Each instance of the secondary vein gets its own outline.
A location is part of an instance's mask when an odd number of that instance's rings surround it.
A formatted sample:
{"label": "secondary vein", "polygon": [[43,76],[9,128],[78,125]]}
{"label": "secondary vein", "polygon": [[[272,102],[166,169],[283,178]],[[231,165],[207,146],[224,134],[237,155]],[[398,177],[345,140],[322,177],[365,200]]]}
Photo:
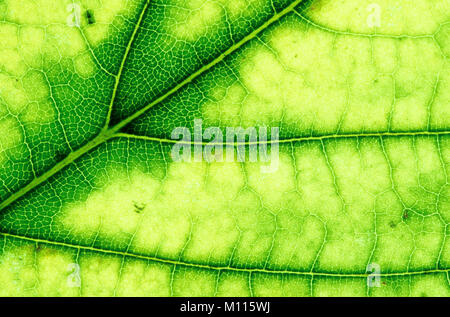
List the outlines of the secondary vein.
{"label": "secondary vein", "polygon": [[110,123],[113,106],[115,101],[118,88],[122,75],[126,61],[129,55],[130,50],[142,23],[145,14],[150,4],[150,0],[147,0],[141,12],[135,27],[126,47],[124,55],[122,58],[120,66],[116,77],[112,95],[109,107],[107,116],[103,130],[107,130],[109,127],[109,123]]}
{"label": "secondary vein", "polygon": [[[367,278],[369,273],[343,273],[325,272],[282,270],[273,270],[265,268],[246,268],[230,266],[216,266],[212,265],[160,258],[152,256],[125,251],[112,250],[89,246],[76,245],[68,243],[43,239],[32,238],[14,234],[0,232],[1,237],[23,240],[32,242],[73,249],[82,250],[109,255],[124,257],[176,266],[182,266],[206,270],[223,271],[231,271],[249,273],[286,274],[291,275],[313,276],[334,277],[352,277]],[[410,276],[437,273],[448,273],[450,269],[430,269],[428,270],[401,272],[394,272],[384,273],[380,272],[380,277]]]}

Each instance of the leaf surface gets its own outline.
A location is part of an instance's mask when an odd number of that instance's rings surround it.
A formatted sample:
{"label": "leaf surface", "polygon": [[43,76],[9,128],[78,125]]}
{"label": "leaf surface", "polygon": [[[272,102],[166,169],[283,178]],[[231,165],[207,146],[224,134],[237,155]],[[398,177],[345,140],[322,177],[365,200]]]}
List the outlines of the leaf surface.
{"label": "leaf surface", "polygon": [[[378,1],[376,8],[371,1],[204,0],[62,1],[0,1],[0,111],[0,125],[6,133],[0,136],[0,277],[0,295],[7,296],[449,296],[450,148],[450,35],[450,0]],[[279,167],[274,173],[262,173],[262,162],[174,162],[170,155],[174,142],[170,135],[176,127],[194,128],[194,119],[202,119],[203,128],[218,127],[225,133],[227,127],[280,127]],[[380,267],[380,286],[375,288],[368,284],[368,267]]]}

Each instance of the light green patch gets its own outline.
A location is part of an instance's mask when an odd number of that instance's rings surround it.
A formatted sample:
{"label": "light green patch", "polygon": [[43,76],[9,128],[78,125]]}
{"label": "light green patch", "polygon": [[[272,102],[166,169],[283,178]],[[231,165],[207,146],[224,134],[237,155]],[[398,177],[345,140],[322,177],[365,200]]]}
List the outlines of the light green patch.
{"label": "light green patch", "polygon": [[22,73],[22,69],[27,69],[30,67],[37,68],[39,69],[43,67],[42,53],[46,50],[48,50],[46,43],[46,31],[44,27],[33,25],[24,25],[20,27],[18,35],[18,46],[16,47],[17,53],[20,57],[21,67],[16,67],[17,71],[16,76],[20,76]]}
{"label": "light green patch", "polygon": [[8,134],[0,133],[0,151],[3,152],[16,146],[20,146],[22,144],[23,136],[21,132],[20,126],[14,118],[9,117],[0,121],[0,129],[3,131],[8,131]]}
{"label": "light green patch", "polygon": [[80,269],[81,291],[84,296],[113,296],[118,283],[120,268],[121,270],[121,259],[118,257],[109,257],[94,255],[93,256],[87,255],[88,256],[81,257],[79,261]]}
{"label": "light green patch", "polygon": [[1,296],[31,296],[38,285],[38,275],[36,268],[34,253],[34,246],[30,245],[24,245],[5,250],[0,256],[0,279],[2,282],[2,286],[0,289]]}
{"label": "light green patch", "polygon": [[269,3],[267,0],[222,0],[215,1],[205,0],[189,0],[187,1],[177,1],[172,6],[169,14],[175,22],[171,21],[166,27],[170,33],[174,35],[177,39],[188,41],[195,41],[200,37],[209,34],[215,30],[220,26],[234,24],[238,18],[248,17],[259,12],[257,11]]}
{"label": "light green patch", "polygon": [[54,120],[56,113],[54,109],[54,104],[50,98],[43,100],[42,98],[39,102],[37,101],[31,101],[27,106],[25,110],[20,114],[20,118],[22,122],[28,123],[32,122],[37,124],[37,125],[50,122]]}
{"label": "light green patch", "polygon": [[450,23],[442,24],[438,32],[436,33],[435,38],[442,51],[446,56],[448,58],[450,55]]}
{"label": "light green patch", "polygon": [[215,293],[215,289],[217,277],[217,273],[203,270],[199,270],[181,267],[176,270],[172,275],[171,290],[171,295],[184,297],[185,296],[213,296]]}
{"label": "light green patch", "polygon": [[171,276],[171,271],[169,266],[165,266],[147,263],[136,260],[130,260],[132,261],[127,261],[122,269],[119,283],[116,294],[118,296],[170,296],[170,288],[169,288]]}
{"label": "light green patch", "polygon": [[34,71],[33,70],[28,72],[23,76],[22,81],[23,88],[26,93],[29,97],[28,100],[39,102],[48,98],[50,95],[49,87],[45,83],[46,80],[44,75],[42,72]]}
{"label": "light green patch", "polygon": [[222,87],[216,87],[211,93],[212,100],[205,103],[202,110],[205,118],[205,124],[212,126],[217,123],[224,126],[231,127],[235,127],[240,126],[242,103],[247,94],[244,88],[241,84],[236,83],[226,89]]}
{"label": "light green patch", "polygon": [[[145,208],[152,200],[159,186],[158,181],[152,178],[137,174],[130,176],[129,181],[127,175],[121,174],[121,176],[99,191],[93,192],[85,202],[81,203],[67,205],[60,216],[61,221],[64,226],[73,230],[75,235],[81,234],[88,237],[98,234],[110,238],[122,234],[131,234],[135,233],[142,219]],[[144,230],[152,230],[147,225]]]}
{"label": "light green patch", "polygon": [[2,23],[0,29],[0,40],[4,49],[9,48],[9,49],[13,49],[17,47],[17,36],[18,28],[16,25],[10,24]]}
{"label": "light green patch", "polygon": [[285,195],[289,192],[296,190],[294,164],[291,156],[283,152],[282,151],[277,159],[279,160],[277,173],[264,173],[261,169],[261,163],[251,163],[247,164],[247,171],[246,175],[247,179],[247,185],[258,193],[263,207],[271,211],[275,214],[281,209],[283,208]]}
{"label": "light green patch", "polygon": [[[116,28],[123,26],[124,20],[131,18],[135,15],[136,6],[131,6],[127,1],[117,0],[100,1],[98,0],[88,0],[84,1],[81,1],[81,13],[82,11],[81,19],[83,30],[91,45],[95,47],[113,34],[112,24]],[[91,16],[91,19],[94,23],[88,25],[87,11],[88,9]]]}
{"label": "light green patch", "polygon": [[297,186],[300,192],[302,206],[311,214],[316,216],[325,221],[329,219],[334,219],[343,214],[343,202],[339,197],[335,187],[333,177],[330,168],[327,164],[321,145],[318,142],[297,147],[295,150],[295,160],[298,173],[297,180]]}
{"label": "light green patch", "polygon": [[267,264],[268,253],[274,240],[274,233],[276,229],[275,216],[266,210],[259,212],[261,205],[261,201],[258,194],[250,190],[242,190],[230,204],[230,211],[234,216],[236,220],[236,224],[239,231],[239,240],[236,242],[235,249],[230,260],[231,263],[259,263],[262,265]]}
{"label": "light green patch", "polygon": [[445,235],[445,230],[438,216],[424,218],[423,222],[421,225],[420,231],[416,229],[415,239],[414,237],[415,247],[414,253],[411,256],[409,268],[412,270],[420,270],[420,268],[428,267],[429,268],[437,267],[439,253],[441,252],[441,248],[443,241],[443,235]]}
{"label": "light green patch", "polygon": [[74,263],[73,252],[55,249],[42,244],[34,243],[26,243],[16,246],[8,246],[7,251],[0,255],[0,278],[2,285],[0,292],[3,296],[36,296],[37,293],[43,296],[75,296],[79,294],[79,289],[70,285],[70,265]]}
{"label": "light green patch", "polygon": [[[392,126],[395,130],[418,129],[426,129],[429,118],[429,109],[432,105],[433,98],[436,93],[435,87],[439,72],[442,67],[442,56],[432,40],[403,40],[398,51],[400,61],[396,72],[395,81],[395,97],[394,110],[392,120]],[[424,58],[428,63],[423,63]],[[408,117],[408,121],[403,119]]]}
{"label": "light green patch", "polygon": [[425,297],[423,296],[432,297],[446,297],[450,296],[450,289],[448,285],[448,277],[445,276],[445,274],[438,274],[440,275],[435,275],[427,277],[422,276],[418,276],[414,278],[411,286],[411,296],[418,297]]}
{"label": "light green patch", "polygon": [[266,274],[253,274],[253,280],[252,287],[254,296],[269,297],[302,297],[310,295],[310,279],[306,277],[293,277],[284,275],[278,276],[273,276]]}
{"label": "light green patch", "polygon": [[[442,53],[432,37],[399,39],[386,37],[374,38],[358,34],[340,33],[320,28],[301,20],[290,19],[289,23],[285,23],[277,27],[263,39],[264,43],[257,42],[247,49],[238,60],[237,65],[243,88],[234,93],[228,93],[214,103],[208,102],[203,106],[203,114],[208,122],[219,124],[240,122],[247,126],[280,124],[292,130],[303,133],[309,130],[331,133],[363,131],[372,132],[396,130],[401,131],[445,125],[446,119],[441,116],[448,111],[446,93],[442,86],[447,79],[448,71],[440,71],[445,64]],[[235,90],[242,85],[233,83],[229,88]]]}
{"label": "light green patch", "polygon": [[8,117],[0,120],[0,131],[8,131],[8,133],[0,133],[0,162],[3,163],[8,160],[11,154],[23,154],[23,134],[19,124],[16,119],[11,117]]}
{"label": "light green patch", "polygon": [[86,50],[87,46],[78,28],[62,24],[54,24],[56,25],[51,25],[45,28],[45,32],[48,42],[44,44],[47,52],[53,59],[57,60],[63,56],[65,57],[72,58],[78,54]]}
{"label": "light green patch", "polygon": [[430,119],[430,125],[438,130],[442,130],[449,125],[450,121],[450,107],[447,106],[450,102],[450,90],[446,88],[450,86],[450,64],[446,63],[436,79],[435,86],[435,92],[432,96],[432,101],[429,105]]}
{"label": "light green patch", "polygon": [[85,78],[87,78],[95,72],[95,64],[94,64],[90,55],[87,51],[74,59],[74,65],[76,73],[81,76]]}
{"label": "light green patch", "polygon": [[[179,9],[175,8],[176,12],[172,13],[176,17],[176,21],[185,21],[182,23],[178,23],[170,27],[171,31],[176,37],[188,40],[193,41],[205,33],[206,33],[209,27],[214,27],[214,24],[220,21],[222,14],[220,6],[215,3],[208,1],[189,1],[189,9],[186,11],[178,11]],[[184,19],[179,16],[180,14]]]}
{"label": "light green patch", "polygon": [[413,35],[432,34],[437,30],[441,23],[446,22],[448,18],[448,10],[449,0],[443,0],[432,1],[422,0],[412,2],[408,0],[400,0],[393,2],[389,0],[363,0],[359,1],[345,0],[337,2],[332,0],[322,0],[314,2],[308,11],[308,15],[316,22],[327,27],[344,32],[365,33],[369,34],[378,33],[393,35],[405,34],[406,35]]}
{"label": "light green patch", "polygon": [[[9,113],[17,115],[26,105],[28,101],[28,97],[19,80],[5,74],[0,73],[0,95],[2,103],[6,105]],[[6,107],[3,104],[1,108]]]}
{"label": "light green patch", "polygon": [[325,240],[326,232],[325,224],[322,220],[315,216],[310,216],[303,218],[297,217],[300,210],[286,206],[284,211],[277,214],[276,220],[278,225],[273,246],[270,253],[270,267],[275,268],[291,267],[301,271],[306,271],[310,270],[322,245]]}
{"label": "light green patch", "polygon": [[77,284],[77,276],[70,276],[77,273],[76,263],[74,263],[74,252],[65,252],[61,250],[52,248],[46,248],[45,246],[35,250],[36,254],[36,262],[37,272],[39,276],[38,284],[39,286],[39,293],[45,296],[75,296],[79,294],[79,288]]}
{"label": "light green patch", "polygon": [[248,283],[248,275],[244,273],[237,274],[233,272],[224,272],[220,274],[220,275],[216,296],[223,297],[230,296],[245,297],[251,295]]}
{"label": "light green patch", "polygon": [[[197,169],[186,163],[173,163],[163,184],[149,175],[134,171],[127,174],[117,173],[115,178],[109,179],[105,187],[92,193],[86,201],[65,206],[58,219],[66,229],[70,229],[74,236],[92,237],[96,235],[103,238],[126,242],[132,237],[131,248],[136,251],[148,253],[156,252],[160,255],[172,257],[185,255],[189,257],[209,257],[225,261],[234,244],[238,234],[234,220],[230,215],[226,207],[229,200],[233,199],[243,182],[239,164],[215,163],[208,166],[203,163],[197,163]],[[221,191],[220,200],[211,194]],[[216,228],[214,224],[220,218],[221,228]],[[190,247],[185,249],[187,241]],[[177,235],[170,234],[177,231]],[[175,200],[169,197],[178,197]]]}
{"label": "light green patch", "polygon": [[334,279],[330,281],[326,278],[319,277],[314,279],[313,289],[312,292],[313,296],[322,297],[360,297],[365,296],[366,292],[366,279],[362,278],[356,278]]}

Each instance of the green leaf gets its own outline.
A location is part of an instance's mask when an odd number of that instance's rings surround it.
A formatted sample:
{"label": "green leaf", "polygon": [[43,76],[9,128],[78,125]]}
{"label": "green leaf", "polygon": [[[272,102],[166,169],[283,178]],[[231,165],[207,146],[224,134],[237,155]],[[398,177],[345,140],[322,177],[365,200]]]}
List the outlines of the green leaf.
{"label": "green leaf", "polygon": [[[0,126],[4,132],[0,136],[0,295],[11,296],[450,296],[450,182],[450,0],[385,1],[217,0],[96,1],[0,0]],[[254,127],[279,128],[280,141],[267,141],[271,154],[279,144],[279,162],[277,170],[264,174],[265,162],[175,162],[170,155],[175,142],[170,135],[177,126],[194,130],[194,119],[202,119],[203,128]]]}

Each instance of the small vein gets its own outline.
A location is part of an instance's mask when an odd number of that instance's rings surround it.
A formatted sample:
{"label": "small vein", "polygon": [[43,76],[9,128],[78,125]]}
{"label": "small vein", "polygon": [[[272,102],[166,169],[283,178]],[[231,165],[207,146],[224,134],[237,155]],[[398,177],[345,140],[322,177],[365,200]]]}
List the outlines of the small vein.
{"label": "small vein", "polygon": [[130,52],[133,43],[140,28],[145,14],[149,6],[150,2],[151,1],[147,0],[142,10],[128,43],[118,71],[117,75],[115,75],[116,78],[110,103],[107,116],[105,123],[104,130],[108,129],[111,118],[112,110],[116,97],[119,85],[124,68],[125,64]]}

